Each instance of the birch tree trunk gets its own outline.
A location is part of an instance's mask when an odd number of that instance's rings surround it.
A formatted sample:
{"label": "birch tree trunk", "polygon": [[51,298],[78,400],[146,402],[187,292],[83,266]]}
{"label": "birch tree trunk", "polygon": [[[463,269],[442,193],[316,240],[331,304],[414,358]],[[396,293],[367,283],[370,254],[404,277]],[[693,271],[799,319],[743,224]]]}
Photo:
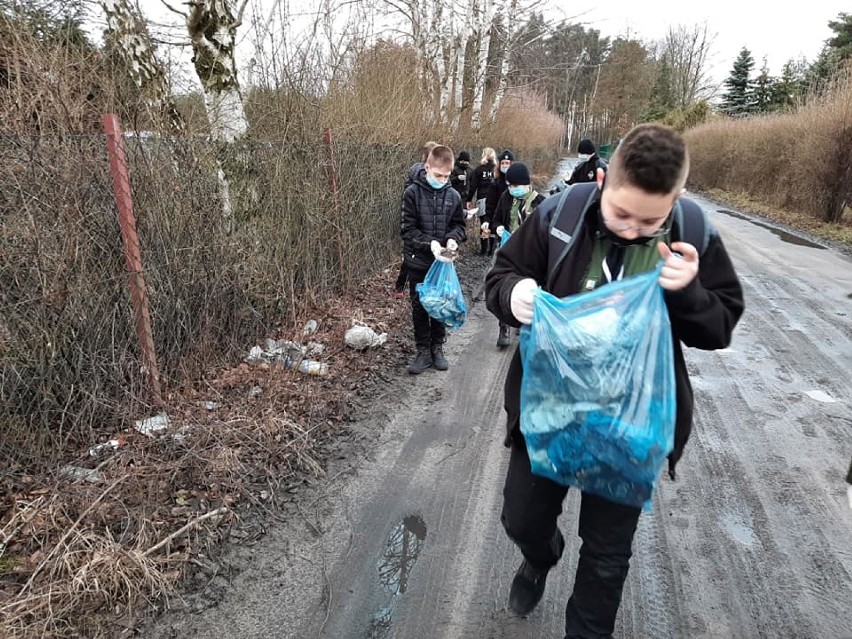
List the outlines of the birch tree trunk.
{"label": "birch tree trunk", "polygon": [[495,3],[484,0],[474,0],[474,9],[477,43],[477,59],[473,70],[474,84],[474,92],[471,119],[472,129],[477,130],[482,126],[482,113],[488,66],[488,59],[491,37],[491,30],[495,13]]}
{"label": "birch tree trunk", "polygon": [[117,51],[135,84],[141,91],[151,120],[160,130],[164,130],[173,135],[185,134],[186,124],[175,105],[168,86],[163,66],[157,58],[145,19],[130,4],[127,0],[101,0],[101,6],[106,16],[108,32],[117,44]]}
{"label": "birch tree trunk", "polygon": [[[246,196],[253,202],[257,196],[256,190],[247,186],[246,171],[250,163],[236,147],[236,142],[243,138],[248,129],[248,122],[244,111],[234,56],[236,31],[242,18],[240,14],[236,19],[226,0],[195,0],[189,4],[190,12],[187,18],[187,26],[193,49],[193,61],[202,89],[212,139],[217,145],[217,169],[222,207],[224,232],[229,233],[233,227],[233,193]],[[234,188],[242,184],[246,188]]]}
{"label": "birch tree trunk", "polygon": [[498,83],[491,105],[489,121],[493,123],[496,119],[497,113],[501,105],[507,84],[510,65],[510,52],[515,43],[515,35],[512,27],[513,19],[517,12],[518,8],[518,0],[511,0],[502,4],[503,14],[501,20],[504,32],[504,41],[501,50],[501,55],[498,61],[499,70]]}

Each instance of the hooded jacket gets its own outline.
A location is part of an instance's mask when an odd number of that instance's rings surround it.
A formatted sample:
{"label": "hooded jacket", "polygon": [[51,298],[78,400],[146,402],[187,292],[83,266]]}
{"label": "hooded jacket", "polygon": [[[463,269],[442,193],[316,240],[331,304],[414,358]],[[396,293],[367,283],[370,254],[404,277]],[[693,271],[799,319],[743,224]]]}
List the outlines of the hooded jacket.
{"label": "hooded jacket", "polygon": [[404,261],[407,267],[413,270],[424,271],[428,270],[434,260],[430,245],[434,239],[444,245],[448,239],[453,239],[460,244],[466,240],[465,219],[461,198],[456,190],[450,186],[449,181],[437,190],[427,183],[425,170],[421,170],[414,178],[412,184],[406,188],[402,199],[401,234],[404,244]]}
{"label": "hooded jacket", "polygon": [[457,161],[451,173],[450,180],[451,185],[459,194],[464,202],[469,200],[470,185],[472,180],[473,170],[470,166],[463,166]]}
{"label": "hooded jacket", "polygon": [[474,167],[468,194],[468,200],[473,203],[477,200],[486,198],[490,186],[495,177],[497,170],[495,162],[489,162]]}
{"label": "hooded jacket", "polygon": [[[692,429],[694,400],[681,345],[707,350],[722,349],[730,344],[732,332],[744,309],[742,288],[720,237],[714,232],[700,258],[698,276],[682,291],[665,291],[665,299],[672,327],[676,384],[676,422],[674,448],[669,458],[669,473],[674,478],[675,465],[681,456]],[[515,231],[511,242],[498,251],[495,264],[486,277],[486,307],[503,322],[516,327],[521,325],[512,313],[510,301],[512,289],[522,279],[531,277],[544,287],[548,278],[548,239],[551,220],[560,197],[554,195],[537,207],[528,220]],[[601,226],[599,196],[588,212],[573,248],[557,268],[550,293],[560,298],[578,293],[591,258],[596,236]],[[514,439],[522,441],[520,430],[520,392],[523,373],[519,347],[514,354],[506,379],[504,405],[507,412],[507,446]],[[672,228],[672,240],[677,241],[681,237],[679,229],[675,223]]]}

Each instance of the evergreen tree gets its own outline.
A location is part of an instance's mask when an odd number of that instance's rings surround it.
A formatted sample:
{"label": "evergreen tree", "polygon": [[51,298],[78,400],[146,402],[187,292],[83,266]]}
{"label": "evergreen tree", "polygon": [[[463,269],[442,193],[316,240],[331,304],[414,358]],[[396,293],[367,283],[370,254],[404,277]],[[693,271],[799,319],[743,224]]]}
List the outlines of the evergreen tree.
{"label": "evergreen tree", "polygon": [[743,47],[734,63],[731,74],[724,82],[727,89],[720,109],[728,115],[737,116],[748,115],[753,109],[753,86],[750,78],[754,65],[754,60],[749,50]]}
{"label": "evergreen tree", "polygon": [[836,54],[838,60],[841,64],[848,60],[852,59],[852,14],[842,13],[838,13],[837,20],[829,21],[828,25],[835,33],[834,37],[828,40],[827,44]]}
{"label": "evergreen tree", "polygon": [[800,64],[791,58],[785,64],[782,70],[781,76],[772,84],[771,93],[770,110],[775,111],[781,111],[786,110],[796,105],[802,96],[803,90],[802,86],[803,82],[803,76]]}
{"label": "evergreen tree", "polygon": [[762,66],[759,74],[755,80],[753,90],[752,108],[750,112],[763,113],[771,110],[773,87],[776,81],[769,74],[769,70],[766,56],[764,57]]}
{"label": "evergreen tree", "polygon": [[675,106],[673,93],[671,68],[668,61],[667,57],[664,53],[657,64],[655,82],[651,92],[650,103],[642,118],[645,121],[661,121]]}

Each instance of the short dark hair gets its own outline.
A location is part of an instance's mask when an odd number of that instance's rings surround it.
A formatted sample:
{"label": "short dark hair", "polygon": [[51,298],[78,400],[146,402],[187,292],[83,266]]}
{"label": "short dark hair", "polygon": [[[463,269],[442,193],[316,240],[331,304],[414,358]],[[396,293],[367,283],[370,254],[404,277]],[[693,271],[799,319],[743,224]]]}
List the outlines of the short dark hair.
{"label": "short dark hair", "polygon": [[455,157],[451,148],[443,145],[439,145],[430,150],[426,163],[433,164],[448,165],[452,166],[454,163]]}
{"label": "short dark hair", "polygon": [[628,183],[652,194],[669,194],[684,187],[689,171],[689,156],[683,138],[673,129],[663,125],[650,123],[636,126],[625,137],[612,156],[607,174],[607,184],[616,187]]}

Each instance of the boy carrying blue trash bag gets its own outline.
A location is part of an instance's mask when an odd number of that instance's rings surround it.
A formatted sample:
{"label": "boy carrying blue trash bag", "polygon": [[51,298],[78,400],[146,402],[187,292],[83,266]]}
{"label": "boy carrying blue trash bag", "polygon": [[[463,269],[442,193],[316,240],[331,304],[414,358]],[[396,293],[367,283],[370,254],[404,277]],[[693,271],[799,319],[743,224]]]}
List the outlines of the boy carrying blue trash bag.
{"label": "boy carrying blue trash bag", "polygon": [[442,371],[449,369],[449,364],[443,352],[446,331],[445,326],[441,321],[430,316],[422,304],[417,286],[424,281],[433,262],[451,263],[455,260],[460,242],[466,241],[466,219],[460,195],[449,183],[454,161],[453,151],[449,147],[440,145],[430,151],[422,168],[405,191],[402,199],[401,234],[404,244],[404,262],[409,274],[412,316],[417,354],[408,367],[409,374],[417,375],[432,367]]}
{"label": "boy carrying blue trash bag", "polygon": [[[606,175],[598,169],[597,182],[576,185],[544,201],[499,252],[486,281],[487,308],[510,326],[533,325],[522,339],[528,348],[522,365],[520,348],[515,354],[506,378],[507,444],[511,449],[501,520],[507,533],[524,555],[510,588],[509,607],[520,616],[532,611],[543,595],[547,574],[561,557],[565,541],[556,524],[569,486],[533,472],[522,422],[531,434],[552,414],[521,414],[523,376],[537,374],[535,357],[549,357],[533,339],[545,322],[556,336],[576,330],[581,338],[570,347],[556,347],[557,355],[587,375],[600,375],[595,385],[565,382],[566,395],[573,394],[572,402],[553,405],[587,442],[566,456],[564,449],[553,449],[554,477],[559,477],[560,465],[597,452],[598,445],[611,452],[621,430],[637,426],[633,415],[623,429],[607,411],[637,389],[654,396],[656,387],[666,383],[646,378],[647,371],[605,367],[618,343],[627,350],[643,341],[643,325],[630,325],[642,311],[657,313],[646,322],[672,343],[668,355],[655,355],[659,374],[671,370],[673,402],[670,411],[651,409],[646,426],[654,433],[666,430],[653,420],[673,421],[673,440],[665,444],[672,479],[692,427],[693,398],[681,345],[709,350],[727,347],[744,307],[741,286],[721,239],[696,203],[682,196],[690,162],[683,139],[669,127],[650,124],[633,128],[613,155]],[[578,530],[582,543],[572,594],[566,606],[565,639],[611,638],[632,551],[632,542],[651,474],[659,474],[659,445],[649,446],[648,467],[634,448],[629,455],[605,458],[617,469],[638,471],[620,485],[634,481],[646,491],[627,495],[583,487]],[[618,308],[619,294],[587,316],[561,328],[543,304],[591,291],[589,297],[636,286],[626,278],[655,278],[663,291],[663,308],[645,309],[660,293],[648,286],[648,296],[626,308]],[[535,456],[543,451],[534,444],[531,449]]]}

